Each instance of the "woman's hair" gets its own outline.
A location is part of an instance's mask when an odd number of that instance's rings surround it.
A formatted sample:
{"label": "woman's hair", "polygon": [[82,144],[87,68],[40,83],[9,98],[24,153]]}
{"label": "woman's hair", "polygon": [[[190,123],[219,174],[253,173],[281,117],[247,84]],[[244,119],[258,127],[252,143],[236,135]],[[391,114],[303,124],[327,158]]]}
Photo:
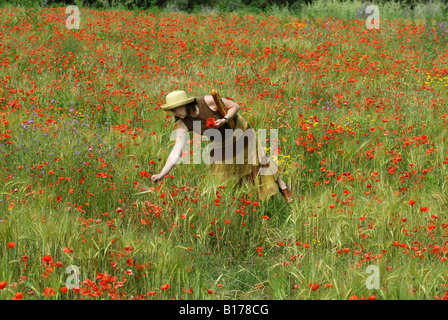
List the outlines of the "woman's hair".
{"label": "woman's hair", "polygon": [[[197,102],[195,97],[194,101],[186,105],[185,105],[186,107],[186,111],[188,117],[195,109],[195,108]],[[179,117],[175,116],[175,122],[176,122],[181,119]]]}

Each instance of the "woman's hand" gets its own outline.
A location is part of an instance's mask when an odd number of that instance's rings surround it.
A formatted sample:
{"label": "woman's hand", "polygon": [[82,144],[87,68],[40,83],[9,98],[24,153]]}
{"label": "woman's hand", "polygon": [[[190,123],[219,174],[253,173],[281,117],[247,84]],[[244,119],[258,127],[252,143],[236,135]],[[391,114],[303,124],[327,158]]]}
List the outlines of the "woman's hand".
{"label": "woman's hand", "polygon": [[163,179],[164,176],[160,174],[156,174],[152,176],[151,179],[152,182],[155,183]]}
{"label": "woman's hand", "polygon": [[224,119],[219,119],[214,122],[215,128],[218,128],[225,124],[226,124],[226,120]]}

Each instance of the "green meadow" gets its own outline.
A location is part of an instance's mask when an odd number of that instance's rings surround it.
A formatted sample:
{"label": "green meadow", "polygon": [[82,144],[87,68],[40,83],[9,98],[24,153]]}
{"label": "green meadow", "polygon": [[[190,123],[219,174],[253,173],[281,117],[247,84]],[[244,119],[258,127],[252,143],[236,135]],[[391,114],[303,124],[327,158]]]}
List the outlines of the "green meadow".
{"label": "green meadow", "polygon": [[[360,2],[343,3],[318,1],[296,14],[276,6],[265,13],[204,11],[192,13],[164,10],[91,9],[80,6],[80,29],[67,29],[65,8],[2,6],[0,10],[1,37],[0,56],[0,299],[46,300],[119,299],[264,300],[270,299],[327,300],[367,299],[386,300],[430,300],[447,298],[447,199],[448,157],[447,148],[448,28],[443,4],[422,5],[407,11],[395,3],[380,6],[379,30],[366,27],[365,5]],[[253,186],[232,181],[222,184],[210,175],[206,163],[178,164],[161,182],[151,184],[150,176],[161,171],[175,143],[171,133],[177,128],[172,115],[159,109],[169,91],[184,90],[191,96],[209,95],[213,88],[240,105],[239,113],[254,129],[278,130],[278,164],[296,199],[288,205],[279,192],[267,201],[260,201]],[[264,141],[268,155],[272,152],[269,141]],[[79,277],[69,270],[76,266]]]}

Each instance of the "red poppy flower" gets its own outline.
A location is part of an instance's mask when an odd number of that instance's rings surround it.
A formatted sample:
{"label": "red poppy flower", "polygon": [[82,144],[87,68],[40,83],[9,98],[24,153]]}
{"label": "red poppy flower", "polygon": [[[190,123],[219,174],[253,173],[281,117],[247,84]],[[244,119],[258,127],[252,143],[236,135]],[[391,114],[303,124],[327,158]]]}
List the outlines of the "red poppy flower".
{"label": "red poppy flower", "polygon": [[166,285],[162,285],[161,288],[162,292],[164,290],[166,290],[170,288],[170,284],[164,284]]}
{"label": "red poppy flower", "polygon": [[13,248],[15,247],[16,243],[14,242],[9,242],[8,241],[7,246],[12,249]]}
{"label": "red poppy flower", "polygon": [[0,281],[0,290],[4,289],[6,287],[7,283],[6,281],[2,281],[1,283]]}
{"label": "red poppy flower", "polygon": [[309,285],[309,289],[310,287],[312,291],[317,291],[315,290],[319,289],[319,283],[310,283]]}
{"label": "red poppy flower", "polygon": [[23,292],[19,292],[15,293],[15,296],[11,299],[14,300],[21,300],[23,296]]}
{"label": "red poppy flower", "polygon": [[215,119],[211,117],[207,119],[207,121],[206,126],[209,128],[215,128]]}
{"label": "red poppy flower", "polygon": [[53,257],[52,259],[51,255],[47,255],[43,257],[42,260],[43,262],[50,263],[53,261]]}
{"label": "red poppy flower", "polygon": [[430,209],[427,207],[423,207],[419,209],[423,212],[426,212]]}
{"label": "red poppy flower", "polygon": [[45,288],[44,291],[45,296],[48,297],[49,297],[55,294],[55,292],[53,288]]}
{"label": "red poppy flower", "polygon": [[80,287],[76,286],[71,289],[76,293],[77,293],[82,289]]}
{"label": "red poppy flower", "polygon": [[69,253],[73,252],[73,249],[71,249],[67,247],[66,246],[63,250],[64,253]]}

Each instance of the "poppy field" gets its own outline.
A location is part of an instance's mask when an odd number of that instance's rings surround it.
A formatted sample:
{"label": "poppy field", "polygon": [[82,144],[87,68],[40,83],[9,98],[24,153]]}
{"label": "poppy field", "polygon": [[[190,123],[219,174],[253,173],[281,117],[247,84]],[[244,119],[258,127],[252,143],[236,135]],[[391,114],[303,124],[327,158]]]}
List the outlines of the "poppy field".
{"label": "poppy field", "polygon": [[[342,19],[334,17],[296,18],[291,16],[218,14],[80,9],[80,29],[67,29],[65,8],[28,9],[3,6],[0,15],[0,299],[31,300],[127,299],[258,300],[448,299],[448,232],[447,203],[448,155],[447,148],[448,30],[445,22],[380,18],[380,29],[367,29],[365,19]],[[172,90],[185,90],[190,97],[208,95],[213,88],[240,106],[239,114],[255,129],[278,129],[278,164],[283,169],[282,177],[294,193],[295,201],[288,204],[279,193],[267,201],[260,201],[252,186],[234,181],[222,186],[208,172],[207,164],[179,164],[160,182],[151,184],[150,176],[161,171],[174,144],[172,134],[176,127],[173,116],[159,108]],[[271,153],[267,137],[266,152]]]}

